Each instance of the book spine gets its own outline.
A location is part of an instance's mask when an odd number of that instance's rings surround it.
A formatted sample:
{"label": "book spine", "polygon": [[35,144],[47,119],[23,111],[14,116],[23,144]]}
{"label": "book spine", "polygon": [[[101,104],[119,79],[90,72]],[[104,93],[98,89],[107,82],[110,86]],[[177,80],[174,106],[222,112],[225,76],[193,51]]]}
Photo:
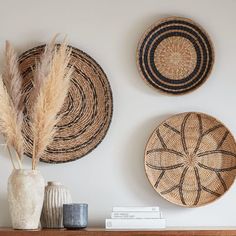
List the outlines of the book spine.
{"label": "book spine", "polygon": [[144,212],[149,211],[158,211],[160,210],[159,207],[155,206],[151,207],[113,207],[113,210],[111,211],[116,212],[128,212],[126,211],[130,212],[139,211],[139,212],[146,211]]}
{"label": "book spine", "polygon": [[165,219],[106,219],[106,229],[162,229],[166,227],[166,224]]}
{"label": "book spine", "polygon": [[114,219],[158,219],[162,218],[162,212],[112,212],[111,214],[111,218]]}

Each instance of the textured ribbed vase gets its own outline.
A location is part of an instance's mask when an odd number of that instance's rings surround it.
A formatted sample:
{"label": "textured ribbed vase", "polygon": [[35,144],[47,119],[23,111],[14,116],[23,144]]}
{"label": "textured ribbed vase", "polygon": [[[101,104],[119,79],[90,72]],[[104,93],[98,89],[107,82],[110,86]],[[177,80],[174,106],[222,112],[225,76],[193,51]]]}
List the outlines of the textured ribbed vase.
{"label": "textured ribbed vase", "polygon": [[45,194],[43,208],[41,221],[42,225],[42,227],[47,228],[63,228],[63,204],[71,203],[72,202],[70,193],[68,189],[60,183],[58,182],[48,182],[48,184],[45,189]]}
{"label": "textured ribbed vase", "polygon": [[12,227],[15,229],[22,229],[26,230],[31,229],[37,229],[39,226],[41,213],[43,204],[45,183],[43,178],[39,171],[35,170],[13,170],[13,171],[8,180],[8,197],[9,207],[12,223]]}

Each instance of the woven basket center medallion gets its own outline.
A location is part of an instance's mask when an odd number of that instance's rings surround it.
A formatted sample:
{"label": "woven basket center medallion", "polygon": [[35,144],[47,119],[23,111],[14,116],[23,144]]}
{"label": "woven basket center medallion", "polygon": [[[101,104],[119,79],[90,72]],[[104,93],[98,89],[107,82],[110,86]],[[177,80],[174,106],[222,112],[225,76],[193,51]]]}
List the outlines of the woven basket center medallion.
{"label": "woven basket center medallion", "polygon": [[183,161],[184,165],[189,168],[194,168],[197,164],[197,156],[194,154],[187,154],[189,155],[185,155]]}
{"label": "woven basket center medallion", "polygon": [[155,65],[158,71],[164,76],[170,79],[177,80],[182,79],[180,78],[186,77],[192,73],[196,65],[196,61],[197,55],[195,49],[192,44],[189,40],[181,37],[176,36],[170,38],[164,39],[157,47],[155,51],[154,59]]}

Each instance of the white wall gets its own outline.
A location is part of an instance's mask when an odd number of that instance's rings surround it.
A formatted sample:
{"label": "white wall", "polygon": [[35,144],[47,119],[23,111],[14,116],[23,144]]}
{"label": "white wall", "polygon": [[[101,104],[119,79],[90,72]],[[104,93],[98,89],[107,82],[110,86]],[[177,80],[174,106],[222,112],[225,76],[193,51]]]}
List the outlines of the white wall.
{"label": "white wall", "polygon": [[[227,194],[217,202],[204,207],[193,209],[187,209],[176,206],[162,199],[152,188],[145,176],[143,162],[143,156],[146,140],[159,122],[173,114],[186,111],[199,111],[211,114],[221,120],[236,134],[236,110],[235,106],[236,96],[236,25],[236,1],[232,0],[101,0],[40,0],[0,0],[0,50],[3,51],[5,38],[11,40],[20,52],[47,41],[57,32],[68,34],[70,42],[73,46],[80,48],[97,60],[107,74],[113,90],[114,98],[114,114],[111,127],[104,141],[91,153],[82,159],[66,164],[53,165],[47,164],[41,164],[40,169],[46,180],[58,180],[65,184],[71,191],[75,202],[87,202],[89,206],[89,226],[103,226],[105,218],[109,216],[112,206],[117,205],[160,205],[170,226],[236,226],[236,186],[233,186]],[[138,41],[144,31],[159,18],[173,15],[177,15],[191,18],[201,24],[208,32],[214,43],[216,55],[216,61],[210,78],[204,85],[192,93],[184,96],[172,96],[162,95],[144,83],[139,76],[136,66],[135,54]],[[0,164],[0,226],[11,225],[7,206],[6,193],[7,179],[11,171],[11,165],[6,153],[2,150]],[[26,165],[30,166],[30,161],[26,157]]]}

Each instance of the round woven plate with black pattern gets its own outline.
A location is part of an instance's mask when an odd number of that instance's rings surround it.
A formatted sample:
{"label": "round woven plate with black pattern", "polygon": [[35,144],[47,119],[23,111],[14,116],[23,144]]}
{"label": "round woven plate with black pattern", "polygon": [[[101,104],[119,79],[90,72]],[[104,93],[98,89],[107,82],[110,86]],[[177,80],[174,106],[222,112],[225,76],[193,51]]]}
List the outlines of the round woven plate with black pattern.
{"label": "round woven plate with black pattern", "polygon": [[146,174],[153,188],[163,197],[167,200],[178,205],[189,207],[198,207],[213,202],[225,193],[232,185],[235,179],[236,169],[236,144],[233,136],[227,128],[218,120],[208,115],[201,113],[191,112],[178,114],[169,118],[159,125],[152,134],[147,144],[145,152],[145,166]]}
{"label": "round woven plate with black pattern", "polygon": [[[106,134],[110,124],[112,116],[113,103],[112,98],[112,92],[106,75],[102,69],[90,56],[78,49],[72,47],[72,56],[71,63],[75,68],[72,78],[68,96],[60,112],[62,118],[58,124],[58,130],[52,143],[48,146],[44,155],[42,156],[41,161],[55,163],[61,163],[75,160],[84,156],[96,147],[102,140]],[[24,78],[23,85],[25,98],[25,103],[29,105],[32,86],[32,70],[35,66],[35,62],[39,60],[40,56],[44,50],[44,46],[40,46],[31,49],[22,54],[20,58],[20,69]],[[23,131],[27,146],[26,149],[26,154],[31,157],[32,149],[32,136],[29,124],[30,117],[28,115],[27,106],[26,106],[25,114],[26,114]]]}
{"label": "round woven plate with black pattern", "polygon": [[199,87],[208,78],[213,66],[214,60],[214,54],[212,42],[204,29],[190,19],[179,17],[170,17],[162,19],[152,26],[143,36],[139,44],[137,52],[137,64],[142,78],[154,87],[164,92],[175,95],[187,93]]}

